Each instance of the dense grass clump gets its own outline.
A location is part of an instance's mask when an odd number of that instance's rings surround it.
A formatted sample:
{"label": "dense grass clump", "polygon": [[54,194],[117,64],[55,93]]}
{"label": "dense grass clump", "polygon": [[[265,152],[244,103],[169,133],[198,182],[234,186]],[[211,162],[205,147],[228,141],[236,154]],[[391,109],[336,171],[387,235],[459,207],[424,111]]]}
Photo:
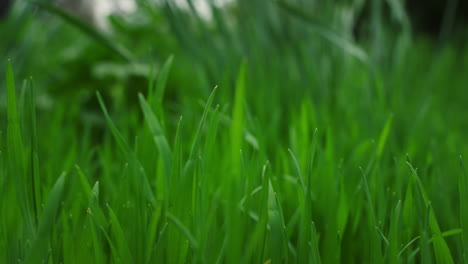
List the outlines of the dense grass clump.
{"label": "dense grass clump", "polygon": [[[463,158],[468,156],[467,82],[468,50],[448,40],[442,44],[414,35],[401,2],[374,0],[368,7],[360,1],[340,2],[241,0],[221,8],[211,3],[212,18],[201,17],[195,8],[181,9],[169,1],[157,4],[142,0],[135,16],[111,18],[112,32],[100,31],[45,2],[26,4],[20,1],[0,25],[0,53],[2,74],[0,89],[0,263],[440,263],[468,263],[468,177]],[[366,34],[356,42],[353,32],[357,17],[366,7],[371,15],[361,30]]]}

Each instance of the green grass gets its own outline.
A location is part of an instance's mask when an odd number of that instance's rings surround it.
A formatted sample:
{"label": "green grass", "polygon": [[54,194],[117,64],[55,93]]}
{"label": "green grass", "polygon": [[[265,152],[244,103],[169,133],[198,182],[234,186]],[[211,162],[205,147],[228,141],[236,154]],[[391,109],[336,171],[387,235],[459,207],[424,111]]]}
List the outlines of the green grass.
{"label": "green grass", "polygon": [[169,1],[162,6],[155,6],[149,1],[140,1],[138,13],[125,19],[116,17],[112,21],[113,32],[100,32],[46,4],[16,3],[11,15],[0,23],[0,33],[7,41],[0,41],[0,70],[5,73],[0,80],[0,263],[270,263],[468,263],[468,179],[464,161],[468,155],[467,82],[468,50],[449,38],[443,44],[414,34],[400,1],[388,1],[389,14],[381,11],[384,0],[372,5],[370,18],[363,27],[367,34],[356,41],[352,33],[353,20],[364,10],[360,3],[324,3],[318,11],[315,1],[240,1],[224,9],[213,6],[213,20],[205,20],[195,13],[178,9]]}

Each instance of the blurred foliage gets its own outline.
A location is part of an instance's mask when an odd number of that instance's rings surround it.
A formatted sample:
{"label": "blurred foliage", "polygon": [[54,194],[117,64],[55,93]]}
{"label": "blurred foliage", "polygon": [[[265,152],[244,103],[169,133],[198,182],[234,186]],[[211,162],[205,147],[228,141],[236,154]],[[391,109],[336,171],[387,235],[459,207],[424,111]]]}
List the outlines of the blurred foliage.
{"label": "blurred foliage", "polygon": [[15,72],[6,60],[0,61],[0,72],[7,72],[6,81],[0,82],[0,200],[0,262],[33,262],[46,259],[50,263],[120,262],[127,263],[264,263],[269,262],[322,263],[432,263],[462,263],[467,253],[467,242],[461,238],[468,224],[466,200],[466,175],[459,163],[468,153],[467,89],[468,50],[448,37],[437,41],[416,35],[401,0],[362,1],[240,0],[223,7],[210,4],[211,18],[203,17],[190,0],[186,1],[188,8],[181,8],[171,1],[140,0],[136,14],[110,17],[111,31],[100,31],[45,4],[16,1],[9,15],[0,22],[0,58],[10,58]]}

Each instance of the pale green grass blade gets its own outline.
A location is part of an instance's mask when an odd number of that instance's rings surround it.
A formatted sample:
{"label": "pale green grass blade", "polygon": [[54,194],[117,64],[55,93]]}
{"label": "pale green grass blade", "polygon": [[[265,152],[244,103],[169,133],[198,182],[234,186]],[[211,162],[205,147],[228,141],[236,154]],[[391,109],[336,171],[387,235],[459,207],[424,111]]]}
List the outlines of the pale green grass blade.
{"label": "pale green grass blade", "polygon": [[129,62],[134,61],[133,56],[129,50],[119,44],[114,40],[108,37],[103,33],[94,28],[88,24],[73,16],[52,4],[48,3],[44,1],[32,1],[32,3],[36,5],[50,13],[55,15],[77,28],[94,40],[119,56]]}
{"label": "pale green grass blade", "polygon": [[385,145],[387,141],[388,135],[389,135],[392,124],[393,119],[393,115],[390,115],[387,120],[383,129],[380,135],[379,140],[377,146],[377,155],[379,158],[381,157],[384,150]]}
{"label": "pale green grass blade", "polygon": [[234,102],[232,114],[231,135],[231,149],[232,165],[233,173],[239,174],[240,170],[241,162],[241,158],[238,152],[242,149],[244,121],[245,117],[244,110],[244,105],[246,85],[246,73],[247,63],[243,62],[240,68],[236,84]]}
{"label": "pale green grass blade", "polygon": [[43,262],[47,259],[48,255],[49,240],[56,223],[56,217],[58,213],[60,205],[63,200],[64,189],[66,177],[64,172],[57,180],[54,185],[50,193],[42,213],[40,217],[38,229],[36,237],[33,242],[32,246],[25,263],[34,263]]}

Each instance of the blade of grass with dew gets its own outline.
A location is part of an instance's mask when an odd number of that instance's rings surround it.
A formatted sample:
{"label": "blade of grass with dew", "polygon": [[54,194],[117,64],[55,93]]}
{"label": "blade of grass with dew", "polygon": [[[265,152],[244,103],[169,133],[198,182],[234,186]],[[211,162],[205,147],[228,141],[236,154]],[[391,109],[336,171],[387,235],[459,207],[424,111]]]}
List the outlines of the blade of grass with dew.
{"label": "blade of grass with dew", "polygon": [[56,217],[58,213],[60,205],[63,200],[64,189],[66,177],[66,173],[62,173],[55,183],[50,193],[41,215],[39,221],[38,230],[33,243],[26,259],[25,263],[36,263],[39,261],[44,262],[48,258],[49,252],[48,248],[49,246],[49,239],[51,235],[55,225],[56,221]]}
{"label": "blade of grass with dew", "polygon": [[91,230],[90,230],[92,238],[91,237],[93,251],[94,253],[94,257],[95,263],[104,263],[105,257],[104,252],[102,248],[100,240],[98,237],[96,229],[94,222],[95,221],[91,219],[92,217],[89,213],[88,215],[88,222]]}
{"label": "blade of grass with dew", "polygon": [[110,129],[113,136],[122,152],[123,152],[129,161],[134,163],[138,167],[138,171],[139,179],[143,186],[142,187],[144,194],[148,200],[154,208],[156,205],[156,200],[150,185],[144,169],[138,160],[136,156],[128,145],[110,117],[106,107],[102,98],[99,92],[96,92],[97,97],[101,108],[103,112],[107,123]]}
{"label": "blade of grass with dew", "polygon": [[51,4],[44,1],[31,1],[32,4],[34,4],[48,12],[61,18],[61,19],[77,28],[94,40],[127,61],[130,62],[134,61],[133,56],[130,51],[115,41],[108,37],[103,33],[94,28],[88,24],[75,17],[71,15],[59,8]]}
{"label": "blade of grass with dew", "polygon": [[[450,250],[445,240],[441,235],[441,231],[434,212],[432,208],[430,208],[429,217],[428,215],[429,221],[429,226],[432,233],[434,242],[433,243],[434,250],[436,258],[436,262],[439,264],[450,264],[454,263]],[[412,175],[418,184],[420,191],[421,195],[426,206],[430,206],[430,201],[428,196],[422,183],[416,171],[411,164],[412,163],[406,162],[412,171]]]}
{"label": "blade of grass with dew", "polygon": [[88,213],[91,214],[94,221],[97,227],[102,227],[107,225],[107,221],[103,211],[102,210],[99,204],[100,186],[98,180],[94,185],[92,189],[89,197],[88,208]]}

